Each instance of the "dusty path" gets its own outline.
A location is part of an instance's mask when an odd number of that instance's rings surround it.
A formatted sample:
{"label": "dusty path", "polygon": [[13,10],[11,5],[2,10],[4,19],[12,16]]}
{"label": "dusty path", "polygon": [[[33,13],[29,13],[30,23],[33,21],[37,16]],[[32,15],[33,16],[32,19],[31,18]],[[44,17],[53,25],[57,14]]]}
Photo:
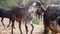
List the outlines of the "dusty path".
{"label": "dusty path", "polygon": [[[11,34],[11,26],[8,28],[5,27],[5,29],[2,25],[0,20],[0,34]],[[41,27],[42,28],[44,27],[42,25],[38,25],[32,24],[34,25],[34,29],[33,34],[41,34],[40,31]],[[20,34],[19,28],[18,27],[18,23],[16,21],[15,24],[16,29],[14,29],[14,34]],[[21,27],[23,34],[25,34],[25,25],[22,23]],[[8,19],[4,19],[4,24],[7,26],[9,22],[9,20]],[[29,33],[30,34],[31,27],[32,26],[28,25]]]}

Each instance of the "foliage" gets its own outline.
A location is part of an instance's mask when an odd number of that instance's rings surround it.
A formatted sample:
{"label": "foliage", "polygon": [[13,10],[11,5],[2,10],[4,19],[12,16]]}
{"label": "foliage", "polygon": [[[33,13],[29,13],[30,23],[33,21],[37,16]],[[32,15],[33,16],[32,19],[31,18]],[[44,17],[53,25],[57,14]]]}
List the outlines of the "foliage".
{"label": "foliage", "polygon": [[[17,4],[17,3],[25,1],[23,0],[0,0],[0,8],[10,8],[12,6],[16,6]],[[60,0],[40,0],[40,1],[48,3],[60,4]],[[24,0],[27,1],[31,1],[29,0]],[[34,0],[30,0],[32,1]]]}
{"label": "foliage", "polygon": [[0,0],[0,8],[10,8],[12,6],[16,6],[18,2],[18,0]]}
{"label": "foliage", "polygon": [[33,24],[39,24],[40,21],[37,19],[33,18],[32,21]]}
{"label": "foliage", "polygon": [[40,30],[43,34],[44,30],[42,27]]}

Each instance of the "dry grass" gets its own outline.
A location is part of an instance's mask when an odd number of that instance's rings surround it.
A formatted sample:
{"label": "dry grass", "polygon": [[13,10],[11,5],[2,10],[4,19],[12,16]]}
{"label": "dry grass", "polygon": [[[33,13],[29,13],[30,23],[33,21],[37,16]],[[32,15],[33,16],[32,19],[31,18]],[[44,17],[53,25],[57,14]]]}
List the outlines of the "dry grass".
{"label": "dry grass", "polygon": [[[11,34],[11,26],[7,28],[2,26],[1,21],[0,24],[0,34]],[[34,24],[34,29],[33,34],[41,34],[40,29],[44,27],[42,25],[38,25]],[[16,21],[15,24],[16,29],[14,29],[14,34],[20,34],[19,28],[18,27],[18,23]],[[25,24],[24,26],[23,22],[21,26],[23,34],[25,34]],[[4,24],[7,26],[9,22],[9,20],[8,19],[4,19]],[[30,34],[31,28],[31,27],[28,23],[29,34]]]}

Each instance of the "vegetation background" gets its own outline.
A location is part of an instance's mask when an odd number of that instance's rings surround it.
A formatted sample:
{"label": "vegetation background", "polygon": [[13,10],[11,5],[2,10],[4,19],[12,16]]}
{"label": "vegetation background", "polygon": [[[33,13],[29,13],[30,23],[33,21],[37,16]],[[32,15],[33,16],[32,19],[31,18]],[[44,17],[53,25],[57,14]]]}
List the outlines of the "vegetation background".
{"label": "vegetation background", "polygon": [[[12,6],[17,6],[19,2],[20,3],[25,3],[31,1],[35,1],[33,0],[0,0],[0,8],[6,8],[6,9],[11,7]],[[49,4],[58,4],[59,5],[60,4],[60,0],[39,0],[42,2]]]}

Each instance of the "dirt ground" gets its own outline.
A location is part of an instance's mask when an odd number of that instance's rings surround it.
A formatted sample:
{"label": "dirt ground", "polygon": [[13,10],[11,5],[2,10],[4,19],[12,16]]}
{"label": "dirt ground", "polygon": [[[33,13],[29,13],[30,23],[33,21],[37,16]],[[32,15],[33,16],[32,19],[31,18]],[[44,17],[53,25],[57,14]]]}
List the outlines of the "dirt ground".
{"label": "dirt ground", "polygon": [[[9,19],[6,19],[5,17],[4,21],[3,21],[5,25],[5,27],[3,27],[2,23],[1,23],[1,21],[0,21],[0,34],[11,34],[11,24],[10,27],[7,28],[6,26],[9,24]],[[36,24],[33,24],[34,25],[34,31],[33,31],[33,34],[41,34],[40,29],[43,28],[43,25],[36,25]],[[14,29],[14,32],[13,32],[14,34],[20,34],[19,28],[18,28],[18,22],[15,22],[15,27],[16,27],[16,29]],[[25,32],[25,25],[22,22],[21,29],[22,29],[23,34],[27,33]],[[28,24],[28,30],[29,30],[29,34],[30,34],[30,31],[31,31],[31,26]],[[0,19],[1,20],[1,19]]]}

